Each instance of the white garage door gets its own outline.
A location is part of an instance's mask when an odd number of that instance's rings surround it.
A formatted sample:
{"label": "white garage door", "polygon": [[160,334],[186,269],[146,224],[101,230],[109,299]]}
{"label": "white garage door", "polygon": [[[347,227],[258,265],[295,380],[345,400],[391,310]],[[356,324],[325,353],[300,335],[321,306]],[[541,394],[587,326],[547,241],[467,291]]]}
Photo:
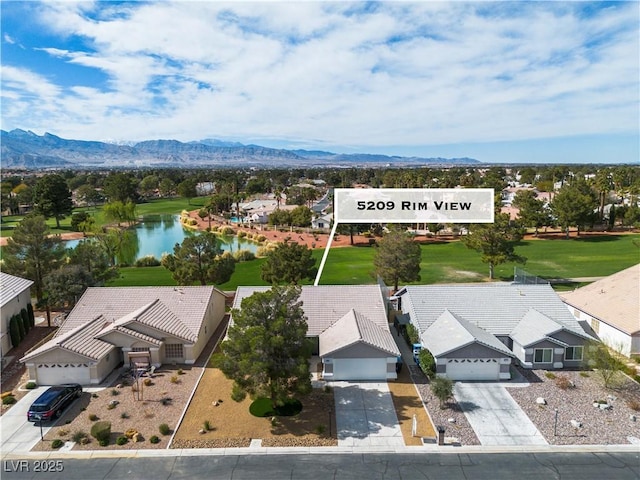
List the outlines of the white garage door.
{"label": "white garage door", "polygon": [[90,385],[90,367],[84,364],[65,364],[61,365],[53,364],[41,364],[37,366],[37,381],[38,385],[54,385],[68,383],[78,383],[82,385]]}
{"label": "white garage door", "polygon": [[468,358],[466,359],[458,359],[446,361],[446,374],[449,379],[454,380],[499,380],[500,364],[498,359],[480,359]]}
{"label": "white garage door", "polygon": [[386,358],[359,358],[357,359],[333,359],[334,364],[333,369],[334,374],[333,377],[334,380],[386,380]]}

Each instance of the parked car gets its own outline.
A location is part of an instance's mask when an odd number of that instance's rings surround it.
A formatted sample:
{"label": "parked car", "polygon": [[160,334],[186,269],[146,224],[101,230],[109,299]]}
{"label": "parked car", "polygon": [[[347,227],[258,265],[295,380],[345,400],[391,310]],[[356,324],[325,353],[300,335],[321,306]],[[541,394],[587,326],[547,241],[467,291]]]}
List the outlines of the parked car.
{"label": "parked car", "polygon": [[52,386],[43,393],[32,403],[27,414],[28,420],[33,422],[44,421],[48,421],[60,417],[64,409],[76,399],[82,395],[82,387],[78,384],[64,384],[62,385]]}

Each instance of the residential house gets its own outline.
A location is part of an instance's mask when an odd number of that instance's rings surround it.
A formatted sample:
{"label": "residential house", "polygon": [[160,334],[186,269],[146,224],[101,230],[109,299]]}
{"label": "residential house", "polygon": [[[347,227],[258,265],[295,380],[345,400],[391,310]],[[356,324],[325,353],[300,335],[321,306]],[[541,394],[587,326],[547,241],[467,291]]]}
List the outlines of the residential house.
{"label": "residential house", "polygon": [[418,331],[422,345],[430,351],[436,360],[436,373],[454,380],[497,380],[510,378],[510,367],[514,362],[526,368],[556,369],[581,366],[583,358],[583,346],[591,337],[581,327],[577,320],[568,313],[562,301],[549,285],[526,285],[506,283],[466,284],[407,286],[398,291],[394,297],[398,304],[398,309]]}
{"label": "residential house", "polygon": [[33,284],[33,281],[0,272],[0,356],[3,357],[13,348],[9,332],[9,321],[14,315],[18,314],[31,303],[30,289]]}
{"label": "residential house", "polygon": [[[302,286],[300,298],[308,326],[307,336],[313,340],[314,348],[313,354],[321,357],[323,378],[334,380],[384,380],[397,378],[396,367],[399,350],[389,329],[386,299],[380,286],[375,285],[339,286]],[[270,287],[238,287],[234,301],[234,308],[241,309],[242,300],[255,293],[266,291]]]}
{"label": "residential house", "polygon": [[573,316],[590,327],[595,335],[606,345],[628,357],[640,355],[640,263],[636,265],[572,291],[559,294]]}
{"label": "residential house", "polygon": [[93,287],[87,289],[52,339],[25,355],[21,360],[27,366],[30,379],[41,385],[47,385],[73,382],[88,385],[101,383],[120,364],[135,366],[159,366],[164,363],[193,364],[224,317],[225,309],[225,297],[223,293],[211,286],[189,286],[185,287]]}

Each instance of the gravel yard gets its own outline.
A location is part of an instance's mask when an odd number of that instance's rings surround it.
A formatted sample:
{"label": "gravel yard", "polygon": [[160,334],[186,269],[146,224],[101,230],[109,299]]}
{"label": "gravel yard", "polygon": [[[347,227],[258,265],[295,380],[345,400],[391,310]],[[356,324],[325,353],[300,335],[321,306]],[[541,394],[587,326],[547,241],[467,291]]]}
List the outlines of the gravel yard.
{"label": "gravel yard", "polygon": [[[417,366],[410,366],[413,379],[433,422],[434,426],[445,426],[445,437],[452,437],[458,439],[461,445],[480,445],[478,438],[468,422],[465,415],[461,410],[454,398],[450,399],[445,409],[440,409],[439,404],[439,400],[431,392],[429,381],[427,378]],[[448,421],[451,419],[455,420],[452,422]]]}
{"label": "gravel yard", "polygon": [[[629,378],[625,376],[615,390],[603,388],[602,380],[596,371],[582,372],[575,371],[553,372],[556,378],[548,378],[546,370],[521,370],[521,374],[530,382],[530,387],[520,388],[508,388],[507,390],[528,416],[545,438],[549,444],[560,445],[585,444],[590,445],[614,445],[631,443],[628,437],[640,438],[640,419],[633,421],[632,416],[640,417],[640,413],[629,406],[640,407],[640,385]],[[594,408],[593,403],[599,400],[609,402],[610,409]],[[558,386],[564,377],[576,386],[563,389]],[[555,409],[559,409],[556,431],[554,436]],[[546,401],[547,405],[538,405],[535,400],[540,397]],[[572,426],[571,419],[581,423],[581,428]]]}

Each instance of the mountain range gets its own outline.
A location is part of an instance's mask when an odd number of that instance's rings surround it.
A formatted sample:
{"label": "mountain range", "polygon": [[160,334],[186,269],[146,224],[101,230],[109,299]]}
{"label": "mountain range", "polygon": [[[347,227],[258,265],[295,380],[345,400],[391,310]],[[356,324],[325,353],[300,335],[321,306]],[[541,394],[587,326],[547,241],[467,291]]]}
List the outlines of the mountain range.
{"label": "mountain range", "polygon": [[415,166],[422,165],[439,166],[476,164],[481,162],[471,158],[430,158],[391,156],[374,154],[343,154],[321,151],[274,149],[257,145],[245,145],[241,143],[209,139],[184,143],[176,140],[149,140],[130,144],[64,139],[48,133],[41,136],[29,131],[15,129],[10,131],[0,130],[0,157],[3,169],[10,169],[105,168],[142,168],[147,167],[164,168],[233,167],[317,167],[373,165]]}

